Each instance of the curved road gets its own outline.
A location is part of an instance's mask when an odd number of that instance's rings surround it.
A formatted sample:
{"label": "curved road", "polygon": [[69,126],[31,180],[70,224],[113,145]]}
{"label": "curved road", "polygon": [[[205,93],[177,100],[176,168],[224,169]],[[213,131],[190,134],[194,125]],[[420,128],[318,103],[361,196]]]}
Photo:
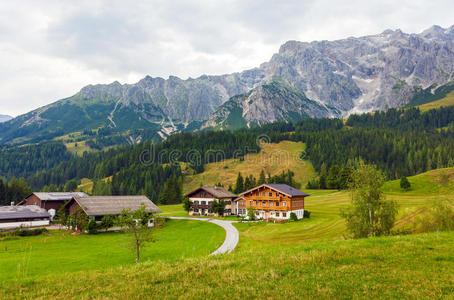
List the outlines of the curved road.
{"label": "curved road", "polygon": [[203,218],[181,217],[165,217],[171,219],[176,219],[193,220],[209,222],[217,225],[223,227],[226,232],[226,237],[223,244],[216,250],[209,255],[213,255],[229,253],[235,249],[238,243],[239,239],[239,233],[237,229],[233,226],[231,221],[227,221],[215,219]]}

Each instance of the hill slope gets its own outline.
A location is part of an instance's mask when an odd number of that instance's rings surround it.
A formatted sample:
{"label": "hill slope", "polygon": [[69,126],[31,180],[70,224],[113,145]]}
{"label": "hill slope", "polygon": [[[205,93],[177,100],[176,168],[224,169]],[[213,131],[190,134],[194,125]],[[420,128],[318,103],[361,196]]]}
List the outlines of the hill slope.
{"label": "hill slope", "polygon": [[263,169],[264,173],[269,173],[273,176],[289,169],[295,173],[295,181],[303,186],[307,183],[307,181],[315,176],[314,169],[309,161],[301,160],[300,157],[306,147],[303,143],[299,143],[287,141],[284,141],[277,144],[273,143],[265,143],[261,145],[261,151],[257,154],[249,154],[244,157],[244,160],[234,159],[229,159],[219,162],[206,164],[204,167],[204,172],[198,174],[185,176],[184,181],[184,191],[188,192],[202,185],[213,185],[221,182],[226,188],[230,184],[234,185],[239,171],[244,176],[254,175],[257,179]]}

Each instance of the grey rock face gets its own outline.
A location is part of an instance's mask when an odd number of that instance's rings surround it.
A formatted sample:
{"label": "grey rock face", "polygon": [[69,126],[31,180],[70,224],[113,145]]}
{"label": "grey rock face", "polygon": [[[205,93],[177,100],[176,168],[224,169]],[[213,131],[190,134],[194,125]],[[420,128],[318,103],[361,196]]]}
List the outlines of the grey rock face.
{"label": "grey rock face", "polygon": [[[147,100],[163,110],[164,114],[175,122],[187,124],[192,121],[206,120],[217,108],[231,97],[246,93],[277,78],[302,93],[308,98],[321,104],[331,106],[344,114],[397,107],[405,105],[411,97],[415,86],[426,88],[434,83],[441,85],[454,80],[454,26],[444,29],[436,25],[418,34],[406,34],[399,30],[386,30],[382,34],[332,41],[302,42],[290,41],[281,46],[278,53],[258,68],[237,73],[218,76],[202,76],[198,78],[183,80],[173,76],[168,79],[146,77],[134,85],[121,85],[117,83],[87,87],[80,93],[122,95],[124,104],[140,101],[131,97],[124,91],[136,87],[149,96]],[[102,90],[97,92],[91,91],[93,89]]]}

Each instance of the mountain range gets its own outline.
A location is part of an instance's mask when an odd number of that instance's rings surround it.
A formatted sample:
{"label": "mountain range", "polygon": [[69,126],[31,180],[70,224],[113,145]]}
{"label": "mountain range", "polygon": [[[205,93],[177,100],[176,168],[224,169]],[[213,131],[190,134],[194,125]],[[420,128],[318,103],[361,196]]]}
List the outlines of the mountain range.
{"label": "mountain range", "polygon": [[50,139],[73,132],[106,128],[113,132],[128,134],[133,129],[151,129],[164,139],[175,131],[209,128],[223,129],[257,125],[278,121],[295,121],[305,118],[340,117],[351,114],[404,106],[410,103],[422,93],[434,93],[438,87],[449,85],[454,79],[454,26],[447,28],[433,26],[419,34],[408,34],[398,30],[387,30],[379,34],[360,37],[350,37],[342,40],[305,42],[287,41],[270,60],[253,69],[231,74],[212,76],[205,75],[184,80],[174,76],[164,79],[147,76],[135,84],[112,83],[86,86],[74,95],[15,118],[0,125],[0,143],[19,144],[37,140]]}

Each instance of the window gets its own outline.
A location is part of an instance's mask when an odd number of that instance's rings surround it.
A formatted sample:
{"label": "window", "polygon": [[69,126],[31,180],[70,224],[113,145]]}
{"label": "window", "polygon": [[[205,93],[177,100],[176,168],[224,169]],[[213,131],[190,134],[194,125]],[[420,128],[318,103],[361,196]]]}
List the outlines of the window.
{"label": "window", "polygon": [[256,196],[259,196],[259,192],[256,192]]}
{"label": "window", "polygon": [[262,205],[265,206],[266,206],[266,202],[262,202]]}
{"label": "window", "polygon": [[282,215],[285,219],[286,216],[286,212],[283,212]]}
{"label": "window", "polygon": [[279,193],[277,192],[275,194],[277,198],[279,195]]}
{"label": "window", "polygon": [[193,203],[198,205],[199,203],[199,201],[195,200],[197,201],[193,201],[195,202]]}
{"label": "window", "polygon": [[256,211],[256,215],[258,216],[259,214],[260,213]]}
{"label": "window", "polygon": [[269,192],[269,196],[272,197],[273,193],[271,192]]}
{"label": "window", "polygon": [[210,209],[209,208],[208,213],[212,213],[212,210]]}
{"label": "window", "polygon": [[193,212],[197,212],[196,213],[199,211],[196,207],[195,209],[194,207]]}
{"label": "window", "polygon": [[225,201],[225,205],[231,205],[231,201]]}
{"label": "window", "polygon": [[257,201],[257,206],[260,206],[261,202]]}
{"label": "window", "polygon": [[281,206],[286,207],[286,201],[283,201],[282,203],[283,205]]}
{"label": "window", "polygon": [[279,202],[277,200],[276,202],[276,206],[278,207],[279,206]]}
{"label": "window", "polygon": [[201,205],[206,205],[206,201],[201,201]]}
{"label": "window", "polygon": [[270,206],[273,206],[273,202],[270,202]]}
{"label": "window", "polygon": [[263,191],[262,196],[266,196],[266,192],[264,192]]}
{"label": "window", "polygon": [[251,199],[249,202],[249,206],[253,206],[253,201]]}

